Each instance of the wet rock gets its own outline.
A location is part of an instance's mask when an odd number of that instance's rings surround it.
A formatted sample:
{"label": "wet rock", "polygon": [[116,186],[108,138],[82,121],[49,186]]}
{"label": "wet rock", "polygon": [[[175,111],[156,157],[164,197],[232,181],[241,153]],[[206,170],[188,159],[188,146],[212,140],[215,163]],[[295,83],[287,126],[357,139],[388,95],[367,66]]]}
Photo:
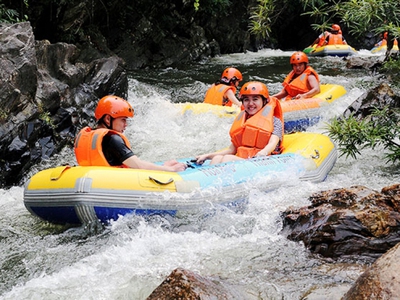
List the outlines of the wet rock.
{"label": "wet rock", "polygon": [[400,269],[400,244],[398,244],[382,256],[371,265],[357,280],[347,293],[343,296],[342,300],[351,300],[374,299],[398,299],[400,292],[400,274],[398,270]]}
{"label": "wet rock", "polygon": [[288,209],[283,214],[283,232],[290,240],[303,242],[306,247],[311,251],[326,257],[335,258],[344,258],[357,259],[362,258],[373,261],[395,245],[400,242],[400,184],[384,188],[380,193],[362,186],[356,186],[346,189],[336,189],[318,193],[310,196],[311,206],[295,209]]}
{"label": "wet rock", "polygon": [[376,70],[382,67],[382,65],[385,59],[385,56],[362,57],[358,56],[351,56],[346,58],[346,67],[350,69],[361,69]]}
{"label": "wet rock", "polygon": [[16,128],[19,122],[25,118],[26,114],[30,115],[36,110],[34,102],[37,86],[37,70],[36,53],[34,47],[35,42],[32,30],[29,23],[20,23],[9,25],[2,23],[0,26],[0,62],[1,66],[0,71],[0,125],[0,139]]}
{"label": "wet rock", "polygon": [[0,23],[0,60],[2,68],[0,70],[0,158],[0,188],[22,184],[26,173],[30,167],[46,159],[59,152],[63,147],[72,145],[75,134],[79,128],[88,124],[93,121],[93,112],[98,100],[106,94],[115,94],[123,97],[127,97],[128,81],[123,60],[115,56],[98,58],[94,60],[85,60],[98,55],[98,53],[81,55],[80,51],[76,46],[64,43],[51,44],[48,40],[35,41],[30,22],[12,24]]}
{"label": "wet rock", "polygon": [[222,300],[235,299],[244,299],[243,295],[242,295],[232,287],[224,284],[222,280],[205,278],[188,270],[177,268],[152,292],[146,300],[176,299],[195,300],[205,300],[218,299]]}
{"label": "wet rock", "polygon": [[380,85],[369,91],[365,93],[358,98],[344,111],[343,116],[345,118],[349,117],[352,113],[357,119],[362,119],[370,115],[373,109],[378,108],[380,109],[386,106],[393,108],[400,108],[400,97],[396,95],[387,83],[381,83]]}

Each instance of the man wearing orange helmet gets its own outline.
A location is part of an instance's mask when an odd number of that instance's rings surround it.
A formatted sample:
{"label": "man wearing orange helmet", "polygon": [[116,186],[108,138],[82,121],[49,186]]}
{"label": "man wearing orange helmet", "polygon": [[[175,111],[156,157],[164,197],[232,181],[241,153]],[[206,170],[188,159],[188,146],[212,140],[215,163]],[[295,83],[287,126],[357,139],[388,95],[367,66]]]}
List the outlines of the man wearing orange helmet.
{"label": "man wearing orange helmet", "polygon": [[80,131],[75,140],[74,150],[78,164],[82,166],[108,166],[132,168],[137,169],[158,170],[175,172],[186,170],[186,165],[173,160],[167,162],[163,165],[157,165],[140,159],[132,152],[129,141],[123,134],[127,126],[127,119],[134,116],[134,111],[129,102],[119,97],[113,95],[109,95],[100,99],[95,111],[95,117],[97,121],[97,128],[93,129],[86,127]]}
{"label": "man wearing orange helmet", "polygon": [[241,105],[240,101],[236,97],[236,91],[240,81],[244,80],[243,79],[241,72],[235,68],[229,67],[224,70],[222,74],[220,79],[215,82],[208,90],[205,96],[204,103],[215,104],[213,105],[231,106],[234,104],[240,107]]}
{"label": "man wearing orange helmet", "polygon": [[344,38],[342,34],[342,32],[340,26],[336,24],[333,24],[331,28],[331,32],[326,39],[326,44],[329,45],[346,45],[347,43]]}
{"label": "man wearing orange helmet", "polygon": [[309,61],[307,55],[304,53],[299,51],[291,55],[290,62],[292,66],[292,70],[285,79],[283,83],[283,89],[278,93],[273,96],[279,99],[294,99],[309,98],[319,93],[320,91],[320,82],[319,77],[317,73],[312,67],[308,65]]}
{"label": "man wearing orange helmet", "polygon": [[230,129],[231,143],[229,147],[221,151],[214,152],[200,155],[196,157],[197,164],[203,164],[205,160],[211,159],[210,164],[215,164],[264,156],[281,153],[281,146],[283,139],[284,126],[283,119],[283,114],[280,105],[279,100],[269,95],[267,87],[262,82],[248,82],[241,88],[239,96],[244,108],[235,119]]}

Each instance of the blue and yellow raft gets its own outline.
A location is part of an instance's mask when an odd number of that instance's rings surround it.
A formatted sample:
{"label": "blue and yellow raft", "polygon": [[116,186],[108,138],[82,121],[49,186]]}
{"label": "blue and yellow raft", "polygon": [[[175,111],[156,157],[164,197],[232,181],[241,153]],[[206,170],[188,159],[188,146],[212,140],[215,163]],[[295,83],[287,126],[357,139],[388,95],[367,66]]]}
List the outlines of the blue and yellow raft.
{"label": "blue and yellow raft", "polygon": [[[289,133],[295,131],[303,131],[308,127],[314,125],[319,122],[324,111],[332,103],[347,93],[346,89],[343,86],[335,84],[320,84],[320,93],[311,98],[294,100],[289,99],[285,101],[281,101],[282,110],[284,114],[285,132]],[[206,103],[177,103],[184,114],[190,112],[194,114],[211,113],[221,117],[235,117],[240,112],[240,108],[234,106],[230,107],[210,104]]]}
{"label": "blue and yellow raft", "polygon": [[46,221],[57,224],[86,224],[96,222],[107,224],[111,221],[128,214],[139,214],[143,215],[162,214],[177,215],[190,211],[206,210],[219,205],[231,206],[244,201],[248,196],[250,188],[269,190],[293,180],[319,182],[324,180],[334,165],[337,158],[335,146],[327,136],[321,134],[304,132],[285,135],[284,142],[284,152],[278,155],[213,165],[206,164],[200,165],[190,164],[191,168],[181,172],[171,172],[105,167],[61,166],[43,170],[32,176],[24,187],[24,204],[32,214]]}

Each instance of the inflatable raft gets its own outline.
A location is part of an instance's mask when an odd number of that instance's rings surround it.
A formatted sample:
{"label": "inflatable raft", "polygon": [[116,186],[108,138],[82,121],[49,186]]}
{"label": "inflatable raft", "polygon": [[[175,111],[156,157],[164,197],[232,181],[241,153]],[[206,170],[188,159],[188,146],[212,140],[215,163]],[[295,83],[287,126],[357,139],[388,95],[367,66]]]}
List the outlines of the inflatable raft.
{"label": "inflatable raft", "polygon": [[390,51],[391,56],[393,54],[397,54],[399,51],[398,43],[397,39],[394,39],[392,49]]}
{"label": "inflatable raft", "polygon": [[188,162],[190,167],[181,172],[172,172],[106,167],[60,166],[40,171],[28,180],[24,188],[24,204],[30,213],[50,223],[78,225],[99,222],[106,224],[126,214],[152,215],[157,214],[180,215],[189,211],[209,210],[219,205],[232,206],[245,202],[251,188],[256,188],[266,191],[297,180],[317,182],[323,181],[336,162],[337,153],[334,145],[326,135],[312,133],[296,133],[285,135],[283,154],[215,165],[198,165]]}
{"label": "inflatable raft", "polygon": [[329,106],[333,102],[347,93],[344,87],[340,85],[328,84],[320,84],[320,93],[311,98],[301,99],[293,99],[295,100],[288,99],[281,102],[281,106],[284,113],[285,132],[302,131],[311,126],[317,124],[320,120],[323,113]]}
{"label": "inflatable raft", "polygon": [[370,50],[372,54],[378,54],[382,55],[386,53],[387,51],[387,45],[383,45],[381,46],[375,47]]}
{"label": "inflatable raft", "polygon": [[[306,128],[315,124],[320,120],[323,110],[327,108],[331,103],[346,94],[346,90],[343,86],[334,84],[320,84],[320,93],[311,98],[296,100],[289,100],[280,102],[284,113],[285,131],[287,133],[295,131],[304,131]],[[229,107],[209,104],[207,103],[179,103],[178,105],[184,113],[190,112],[196,114],[207,113],[207,112],[215,114],[221,117],[235,117],[241,109],[235,106]]]}
{"label": "inflatable raft", "polygon": [[315,44],[316,45],[311,45],[307,47],[303,50],[304,53],[308,55],[308,54],[316,49],[317,45]]}
{"label": "inflatable raft", "polygon": [[308,52],[307,55],[310,56],[333,56],[344,57],[353,55],[357,55],[357,51],[352,47],[348,45],[324,45],[326,46],[316,47],[314,50],[310,51],[310,47],[308,47],[304,50]]}

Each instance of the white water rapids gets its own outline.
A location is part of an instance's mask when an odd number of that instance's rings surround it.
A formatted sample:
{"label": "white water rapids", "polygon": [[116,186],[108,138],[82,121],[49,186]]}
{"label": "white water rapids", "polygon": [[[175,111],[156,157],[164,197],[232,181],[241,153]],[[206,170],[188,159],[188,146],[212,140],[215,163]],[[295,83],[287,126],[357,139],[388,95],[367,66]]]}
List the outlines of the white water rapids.
{"label": "white water rapids", "polygon": [[[281,224],[280,213],[291,206],[300,207],[309,204],[308,197],[313,193],[330,189],[362,185],[377,190],[400,181],[400,172],[383,161],[383,151],[364,150],[358,159],[340,157],[325,182],[313,183],[288,180],[287,184],[267,193],[249,188],[248,203],[242,213],[218,207],[207,215],[191,215],[174,218],[155,216],[149,219],[136,216],[124,216],[99,232],[84,227],[68,228],[48,224],[30,215],[23,203],[23,186],[0,191],[0,259],[1,263],[0,282],[0,299],[132,299],[143,300],[177,267],[188,269],[203,276],[221,279],[243,293],[245,299],[340,299],[366,267],[361,263],[334,262],[313,256],[302,245],[288,240],[280,234]],[[190,156],[225,147],[229,142],[228,132],[232,120],[208,114],[189,117],[181,115],[172,103],[184,99],[201,101],[207,88],[226,66],[237,66],[243,73],[245,81],[258,80],[265,82],[272,93],[277,92],[290,67],[288,63],[291,52],[263,50],[256,53],[226,55],[197,65],[131,74],[128,99],[135,109],[135,114],[126,133],[131,141],[135,153],[143,159],[157,161]],[[312,58],[310,63],[321,75],[322,83],[336,83],[345,86],[348,93],[332,105],[320,123],[307,131],[326,133],[325,122],[341,113],[368,88],[374,87],[374,77],[365,71],[346,70],[344,61],[339,58]],[[63,153],[31,171],[64,163],[75,163],[72,151],[67,149]]]}

